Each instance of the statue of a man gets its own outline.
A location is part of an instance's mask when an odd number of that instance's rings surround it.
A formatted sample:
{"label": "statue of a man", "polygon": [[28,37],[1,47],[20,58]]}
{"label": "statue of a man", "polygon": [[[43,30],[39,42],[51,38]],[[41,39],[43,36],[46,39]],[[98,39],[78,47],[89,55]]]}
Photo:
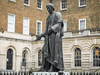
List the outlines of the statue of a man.
{"label": "statue of a man", "polygon": [[54,5],[51,3],[50,3],[46,5],[47,10],[49,14],[48,18],[47,16],[46,24],[46,28],[44,32],[39,36],[38,35],[37,40],[38,40],[42,39],[40,38],[43,37],[45,38],[44,45],[42,49],[42,66],[36,71],[40,72],[38,71],[54,72],[63,71],[64,69],[63,58],[62,43],[63,29],[63,21],[62,16],[60,12],[55,12],[54,9]]}

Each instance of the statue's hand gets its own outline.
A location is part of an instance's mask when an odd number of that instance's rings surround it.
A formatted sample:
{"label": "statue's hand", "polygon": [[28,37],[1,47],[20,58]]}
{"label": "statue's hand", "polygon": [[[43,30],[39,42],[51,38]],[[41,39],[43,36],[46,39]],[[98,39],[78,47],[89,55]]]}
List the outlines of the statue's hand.
{"label": "statue's hand", "polygon": [[35,36],[37,37],[35,41],[37,41],[41,39],[43,37],[41,36]]}
{"label": "statue's hand", "polygon": [[48,30],[47,34],[49,35],[54,31],[51,29],[49,30]]}

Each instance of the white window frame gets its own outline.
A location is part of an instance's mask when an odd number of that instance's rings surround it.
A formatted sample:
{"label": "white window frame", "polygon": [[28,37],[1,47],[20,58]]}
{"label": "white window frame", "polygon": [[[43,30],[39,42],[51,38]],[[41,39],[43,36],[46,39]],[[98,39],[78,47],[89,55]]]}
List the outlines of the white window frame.
{"label": "white window frame", "polygon": [[26,4],[24,3],[25,6],[30,6],[30,0],[28,0],[28,4]]}
{"label": "white window frame", "polygon": [[67,21],[63,21],[63,23],[66,23],[66,30],[64,30],[64,25],[63,28],[63,32],[66,32],[67,30]]}
{"label": "white window frame", "polygon": [[[36,7],[38,8],[36,9],[43,10],[42,8],[43,2],[42,0],[41,0],[41,8]],[[37,4],[38,4],[38,0],[37,0]]]}
{"label": "white window frame", "polygon": [[40,35],[42,32],[42,21],[38,20],[36,22],[36,34],[38,35],[40,34],[37,34],[37,23],[40,22],[41,24],[41,30]]}
{"label": "white window frame", "polygon": [[84,30],[84,29],[80,29],[80,21],[85,20],[85,28],[86,30],[86,19],[79,19],[79,30]]}
{"label": "white window frame", "polygon": [[79,1],[79,7],[85,7],[87,5],[80,5],[80,0]]}
{"label": "white window frame", "polygon": [[[14,16],[14,22],[13,22],[13,31],[9,31],[9,29],[7,28],[7,30],[8,32],[15,32],[15,15],[13,14],[8,13],[8,15],[13,15]],[[8,21],[8,23],[10,22]],[[8,19],[8,20],[10,20]],[[9,26],[8,27],[9,27]]]}
{"label": "white window frame", "polygon": [[62,8],[62,1],[60,1],[60,10],[67,10],[67,7],[63,9]]}
{"label": "white window frame", "polygon": [[[23,34],[29,35],[29,29],[30,23],[30,19],[26,17],[23,17]],[[28,19],[28,32],[26,33],[24,33],[24,19]]]}

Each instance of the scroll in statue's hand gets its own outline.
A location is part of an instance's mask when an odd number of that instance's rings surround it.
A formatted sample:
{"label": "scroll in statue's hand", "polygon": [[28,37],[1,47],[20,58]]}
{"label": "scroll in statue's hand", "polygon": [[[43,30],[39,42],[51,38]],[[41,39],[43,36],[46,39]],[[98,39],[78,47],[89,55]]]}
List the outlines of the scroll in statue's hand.
{"label": "scroll in statue's hand", "polygon": [[48,30],[47,34],[49,35],[54,31],[51,29],[49,30]]}
{"label": "scroll in statue's hand", "polygon": [[37,37],[35,41],[37,41],[41,39],[41,36],[35,36]]}

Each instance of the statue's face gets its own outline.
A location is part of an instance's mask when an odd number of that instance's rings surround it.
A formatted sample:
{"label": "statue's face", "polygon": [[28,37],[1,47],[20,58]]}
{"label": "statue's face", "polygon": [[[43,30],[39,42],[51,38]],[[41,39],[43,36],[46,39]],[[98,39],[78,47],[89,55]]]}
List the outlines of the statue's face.
{"label": "statue's face", "polygon": [[49,13],[50,14],[51,14],[53,10],[49,7],[47,7],[47,9]]}

